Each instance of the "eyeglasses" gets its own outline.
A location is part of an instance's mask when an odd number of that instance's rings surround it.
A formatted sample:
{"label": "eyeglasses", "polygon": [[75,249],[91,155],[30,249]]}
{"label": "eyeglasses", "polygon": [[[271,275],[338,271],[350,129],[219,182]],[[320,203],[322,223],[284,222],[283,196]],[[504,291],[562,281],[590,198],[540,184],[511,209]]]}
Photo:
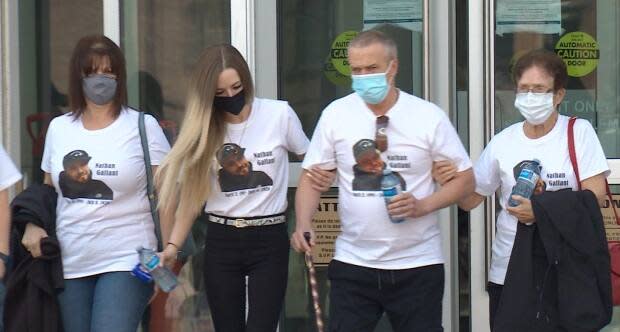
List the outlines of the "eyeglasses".
{"label": "eyeglasses", "polygon": [[548,93],[553,92],[553,91],[552,87],[551,89],[547,87],[543,86],[536,86],[532,87],[518,87],[517,89],[517,93],[526,93],[530,92],[535,93]]}
{"label": "eyeglasses", "polygon": [[386,133],[386,129],[389,121],[389,117],[383,115],[376,118],[375,145],[376,143],[377,149],[381,152],[385,152],[387,149],[388,141]]}

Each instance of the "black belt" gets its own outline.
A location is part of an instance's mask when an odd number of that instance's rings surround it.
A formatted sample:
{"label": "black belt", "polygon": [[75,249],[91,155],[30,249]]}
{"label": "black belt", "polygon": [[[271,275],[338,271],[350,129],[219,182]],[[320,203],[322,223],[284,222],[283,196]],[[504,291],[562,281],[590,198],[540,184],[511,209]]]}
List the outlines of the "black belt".
{"label": "black belt", "polygon": [[208,219],[209,221],[225,225],[233,226],[238,228],[258,226],[274,225],[277,224],[284,223],[286,220],[284,213],[272,215],[242,218],[236,218],[211,214],[209,214]]}

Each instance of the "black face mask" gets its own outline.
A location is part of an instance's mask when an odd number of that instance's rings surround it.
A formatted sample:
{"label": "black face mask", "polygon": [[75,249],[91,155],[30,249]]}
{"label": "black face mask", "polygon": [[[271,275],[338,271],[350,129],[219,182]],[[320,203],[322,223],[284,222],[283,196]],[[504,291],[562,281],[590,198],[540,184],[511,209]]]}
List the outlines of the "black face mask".
{"label": "black face mask", "polygon": [[234,115],[239,115],[245,105],[245,95],[243,90],[234,95],[230,97],[224,96],[215,96],[213,104],[214,109],[218,111],[225,111],[230,113]]}

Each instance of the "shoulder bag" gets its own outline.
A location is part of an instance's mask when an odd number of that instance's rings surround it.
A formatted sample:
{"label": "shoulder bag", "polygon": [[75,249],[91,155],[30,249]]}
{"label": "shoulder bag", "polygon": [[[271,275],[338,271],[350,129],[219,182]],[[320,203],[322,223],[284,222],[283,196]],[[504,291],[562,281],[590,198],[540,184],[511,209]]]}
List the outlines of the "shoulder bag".
{"label": "shoulder bag", "polygon": [[[139,111],[139,131],[143,153],[144,160],[147,180],[147,196],[149,200],[151,213],[155,228],[155,233],[157,240],[157,250],[162,252],[163,248],[161,234],[161,228],[159,214],[157,210],[158,200],[153,183],[153,176],[147,137],[144,120],[145,115],[144,112]],[[195,254],[197,250],[192,235],[190,234],[181,247],[179,253],[181,260],[185,259],[189,256]]]}

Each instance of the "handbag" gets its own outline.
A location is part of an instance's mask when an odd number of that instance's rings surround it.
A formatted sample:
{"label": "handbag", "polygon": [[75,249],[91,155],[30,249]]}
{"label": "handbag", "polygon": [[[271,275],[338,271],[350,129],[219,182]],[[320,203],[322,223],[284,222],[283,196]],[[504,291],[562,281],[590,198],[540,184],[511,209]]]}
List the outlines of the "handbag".
{"label": "handbag", "polygon": [[[154,225],[156,238],[157,238],[157,250],[162,252],[163,248],[161,234],[161,228],[159,214],[157,210],[158,200],[153,183],[153,176],[149,150],[148,145],[148,139],[146,133],[144,121],[145,113],[139,111],[139,122],[138,124],[145,166],[147,182],[147,196],[149,200],[150,210]],[[184,261],[187,257],[195,254],[197,250],[193,237],[190,233],[179,250],[179,258]]]}
{"label": "handbag", "polygon": [[[608,247],[610,255],[610,260],[613,303],[615,305],[620,305],[620,241],[616,238],[611,238],[608,228],[608,224],[606,221],[605,225],[607,236]],[[579,172],[576,155],[574,139],[574,125],[577,118],[572,116],[569,120],[568,129],[568,143],[570,160],[575,174],[579,190],[581,190],[581,186]],[[612,195],[607,181],[605,178],[606,192],[608,201],[605,207],[602,208],[602,215],[610,215],[604,210],[612,209],[615,222],[615,226],[620,224],[620,220],[617,213]]]}

